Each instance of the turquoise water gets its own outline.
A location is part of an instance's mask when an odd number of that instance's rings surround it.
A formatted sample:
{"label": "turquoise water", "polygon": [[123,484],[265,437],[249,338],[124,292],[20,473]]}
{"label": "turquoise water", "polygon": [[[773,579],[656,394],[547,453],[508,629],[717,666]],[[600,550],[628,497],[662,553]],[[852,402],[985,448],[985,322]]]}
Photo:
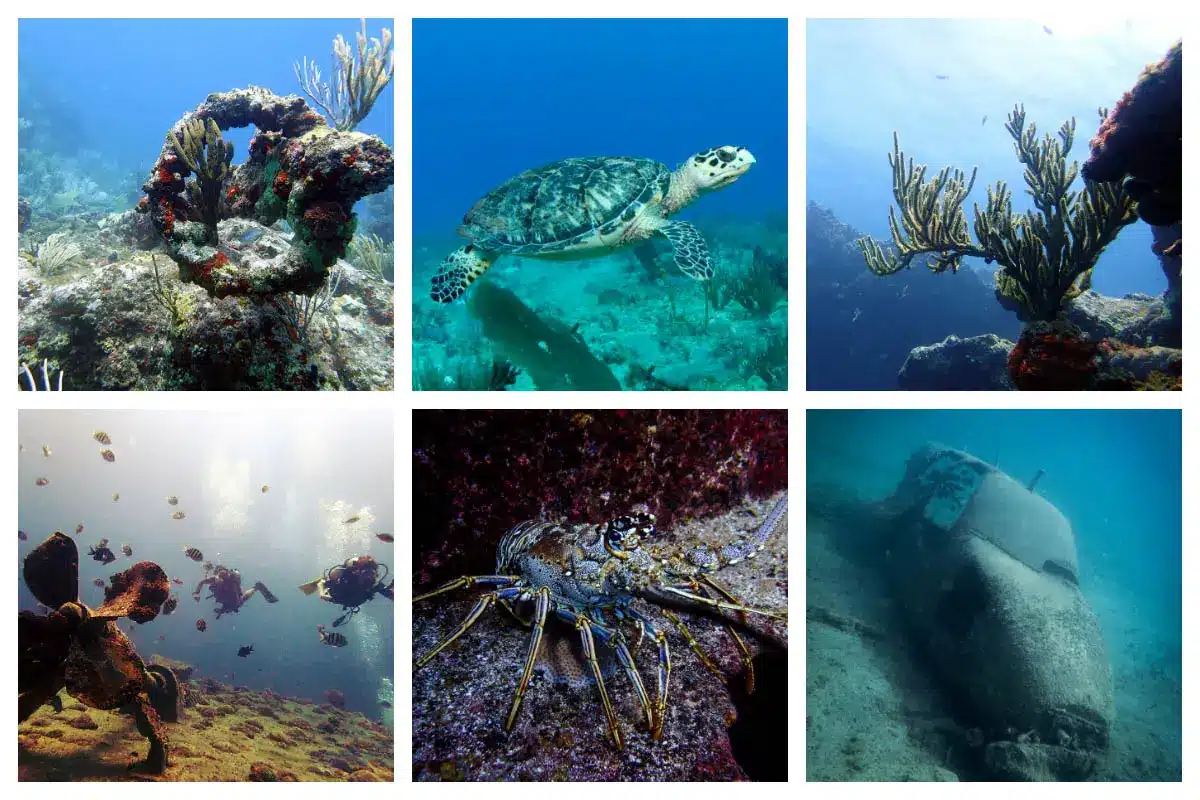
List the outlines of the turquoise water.
{"label": "turquoise water", "polygon": [[1181,756],[1182,541],[1181,416],[1178,411],[811,411],[807,417],[807,474],[810,491],[833,485],[867,500],[879,500],[890,494],[901,479],[907,459],[923,442],[932,441],[967,451],[1023,482],[1043,471],[1036,491],[1066,515],[1076,536],[1082,592],[1099,618],[1113,668],[1117,717],[1113,749],[1126,764],[1137,757],[1167,773],[1178,769]]}
{"label": "turquoise water", "polygon": [[[516,389],[761,389],[786,387],[787,231],[787,23],[781,20],[567,20],[447,21],[413,21],[413,379],[415,389],[490,388],[493,362],[509,362],[517,369],[508,385]],[[465,214],[491,189],[524,171],[567,157],[634,156],[657,160],[672,169],[698,153],[724,145],[747,147],[757,163],[732,185],[702,197],[678,215],[701,229],[719,272],[706,301],[705,285],[679,273],[661,236],[656,253],[625,248],[601,260],[561,261],[503,257],[479,280],[508,291],[471,302],[478,284],[448,306],[430,300],[430,283],[444,257],[467,242],[455,233]],[[738,300],[738,282],[754,279],[761,295],[743,292]]]}

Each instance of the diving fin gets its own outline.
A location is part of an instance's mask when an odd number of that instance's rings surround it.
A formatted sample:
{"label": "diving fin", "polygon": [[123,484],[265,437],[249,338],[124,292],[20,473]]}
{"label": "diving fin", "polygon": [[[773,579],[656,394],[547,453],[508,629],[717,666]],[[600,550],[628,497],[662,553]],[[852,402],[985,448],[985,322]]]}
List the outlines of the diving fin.
{"label": "diving fin", "polygon": [[274,603],[278,602],[278,598],[260,581],[254,584],[255,588],[260,592],[268,603]]}
{"label": "diving fin", "polygon": [[321,579],[317,579],[298,587],[306,596],[310,596],[316,592],[321,581]]}
{"label": "diving fin", "polygon": [[376,591],[380,594],[394,601],[394,580],[386,587],[381,587]]}

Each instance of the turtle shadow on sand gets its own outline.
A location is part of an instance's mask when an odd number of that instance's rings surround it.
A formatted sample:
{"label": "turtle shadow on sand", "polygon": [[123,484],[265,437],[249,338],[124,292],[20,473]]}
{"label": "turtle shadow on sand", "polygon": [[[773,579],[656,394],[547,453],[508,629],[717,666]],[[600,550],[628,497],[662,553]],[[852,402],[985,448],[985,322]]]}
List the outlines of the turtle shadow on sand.
{"label": "turtle shadow on sand", "polygon": [[95,611],[80,601],[78,591],[79,555],[75,541],[57,531],[24,558],[23,579],[34,597],[50,611],[46,615],[26,610],[18,613],[18,700],[19,722],[23,722],[45,703],[61,708],[58,694],[62,690],[89,708],[121,712],[133,716],[138,730],[150,742],[147,757],[130,765],[130,769],[160,776],[169,764],[165,723],[177,721],[179,696],[176,676],[167,666],[147,666],[115,622],[124,616],[141,625],[155,619],[171,588],[165,572],[154,562],[144,561],[110,577],[103,604]]}

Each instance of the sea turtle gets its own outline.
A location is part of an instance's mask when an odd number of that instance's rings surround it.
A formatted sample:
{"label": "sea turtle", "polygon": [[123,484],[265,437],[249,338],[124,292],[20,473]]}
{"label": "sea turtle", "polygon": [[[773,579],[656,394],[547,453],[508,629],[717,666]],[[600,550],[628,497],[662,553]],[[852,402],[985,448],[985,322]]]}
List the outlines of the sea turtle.
{"label": "sea turtle", "polygon": [[672,242],[675,264],[687,275],[703,282],[714,275],[707,246],[698,229],[686,222],[667,219],[699,196],[732,184],[756,162],[746,147],[724,146],[697,153],[674,171],[658,161],[635,157],[597,157],[564,159],[520,174],[483,196],[466,215],[458,233],[471,241],[446,257],[432,281],[431,298],[439,303],[455,300],[503,254],[564,261],[601,256],[660,233]]}
{"label": "sea turtle", "polygon": [[139,732],[151,742],[147,758],[130,767],[160,775],[168,765],[167,738],[164,723],[177,721],[179,693],[176,677],[168,667],[157,665],[146,666],[116,622],[124,616],[140,624],[153,620],[170,593],[166,573],[154,562],[140,562],[124,572],[111,576],[103,605],[93,611],[78,599],[79,556],[75,541],[56,531],[24,559],[23,577],[33,596],[51,611],[45,615],[23,610],[18,614],[18,695],[19,721],[24,721],[45,703],[62,710],[58,693],[62,689],[89,708],[115,710],[133,715]]}

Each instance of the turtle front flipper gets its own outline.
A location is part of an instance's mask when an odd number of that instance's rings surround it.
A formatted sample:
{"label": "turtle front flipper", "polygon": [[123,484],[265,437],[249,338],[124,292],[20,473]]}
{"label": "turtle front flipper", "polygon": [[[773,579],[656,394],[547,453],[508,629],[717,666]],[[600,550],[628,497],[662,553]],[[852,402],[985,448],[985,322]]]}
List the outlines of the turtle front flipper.
{"label": "turtle front flipper", "polygon": [[485,272],[496,261],[494,256],[472,245],[466,245],[450,254],[442,263],[432,281],[430,296],[435,302],[448,303],[458,299],[475,280]]}
{"label": "turtle front flipper", "polygon": [[694,279],[704,281],[711,279],[714,274],[707,245],[700,231],[689,223],[680,221],[667,222],[659,231],[669,239],[673,247],[675,264],[683,273]]}
{"label": "turtle front flipper", "polygon": [[167,745],[168,740],[164,724],[147,695],[143,693],[137,696],[126,709],[134,715],[138,731],[149,740],[149,750],[146,759],[130,764],[129,770],[161,775],[169,765]]}

